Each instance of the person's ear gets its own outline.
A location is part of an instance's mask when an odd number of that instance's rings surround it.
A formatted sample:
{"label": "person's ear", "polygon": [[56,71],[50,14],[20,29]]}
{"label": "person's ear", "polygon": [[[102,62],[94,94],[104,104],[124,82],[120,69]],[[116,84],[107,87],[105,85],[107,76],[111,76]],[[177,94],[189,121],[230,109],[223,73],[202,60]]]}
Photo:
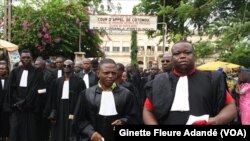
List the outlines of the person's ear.
{"label": "person's ear", "polygon": [[100,71],[99,68],[96,72],[97,77],[100,78]]}

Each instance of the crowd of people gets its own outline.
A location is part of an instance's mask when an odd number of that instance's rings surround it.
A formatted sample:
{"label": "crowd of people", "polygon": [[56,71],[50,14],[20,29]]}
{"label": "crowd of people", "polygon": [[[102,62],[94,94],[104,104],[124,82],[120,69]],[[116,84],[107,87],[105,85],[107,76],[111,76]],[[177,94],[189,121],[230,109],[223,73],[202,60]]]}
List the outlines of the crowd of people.
{"label": "crowd of people", "polygon": [[[56,58],[55,62],[38,57],[33,63],[32,53],[28,50],[22,50],[20,54],[21,63],[9,72],[8,66],[5,61],[0,61],[1,94],[0,95],[0,141],[98,141],[114,141],[114,134],[115,126],[124,125],[195,125],[228,125],[232,123],[236,117],[238,108],[242,120],[242,124],[249,124],[250,116],[247,110],[249,109],[250,77],[248,72],[240,73],[238,82],[234,92],[240,94],[239,103],[236,97],[232,96],[233,91],[228,89],[227,83],[224,73],[218,72],[203,72],[195,69],[195,59],[194,50],[191,43],[184,41],[179,41],[173,45],[171,53],[164,54],[161,60],[162,69],[160,69],[157,63],[153,63],[148,74],[141,72],[134,66],[129,64],[125,65],[108,58],[100,60],[91,60],[87,58],[77,62],[60,56]],[[198,119],[192,120],[193,115]]]}

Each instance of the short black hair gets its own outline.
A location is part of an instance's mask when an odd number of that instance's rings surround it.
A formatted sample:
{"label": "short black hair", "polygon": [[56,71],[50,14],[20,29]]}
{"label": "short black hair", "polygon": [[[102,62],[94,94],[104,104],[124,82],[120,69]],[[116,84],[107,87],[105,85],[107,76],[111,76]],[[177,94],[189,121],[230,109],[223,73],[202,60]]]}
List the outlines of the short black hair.
{"label": "short black hair", "polygon": [[100,70],[100,67],[104,64],[112,64],[116,65],[116,62],[112,59],[108,58],[104,58],[106,59],[101,60],[98,67],[98,70]]}
{"label": "short black hair", "polygon": [[97,59],[93,59],[92,61],[91,59],[91,64],[94,65],[98,65],[99,63]]}
{"label": "short black hair", "polygon": [[187,43],[191,45],[192,50],[194,50],[193,46],[191,42],[186,40],[180,40],[176,42],[175,42],[171,49],[171,52],[173,52],[173,48],[176,44],[181,43]]}
{"label": "short black hair", "polygon": [[187,40],[180,40],[176,42],[175,43],[175,44],[180,43],[188,43],[193,44],[189,41]]}
{"label": "short black hair", "polygon": [[31,55],[31,51],[28,49],[23,49],[20,54],[25,53],[30,53]]}
{"label": "short black hair", "polygon": [[121,63],[117,63],[117,67],[119,71],[125,71],[125,66]]}

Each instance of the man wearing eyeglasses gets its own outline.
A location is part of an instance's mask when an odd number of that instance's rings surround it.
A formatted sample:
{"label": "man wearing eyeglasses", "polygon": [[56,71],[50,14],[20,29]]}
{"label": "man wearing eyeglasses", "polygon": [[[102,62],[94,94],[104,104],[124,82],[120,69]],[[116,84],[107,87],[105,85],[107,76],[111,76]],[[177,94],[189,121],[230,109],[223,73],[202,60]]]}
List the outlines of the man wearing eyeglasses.
{"label": "man wearing eyeglasses", "polygon": [[52,109],[51,113],[49,117],[53,125],[52,130],[52,141],[67,141],[73,136],[71,133],[71,123],[74,116],[73,115],[76,103],[79,95],[81,91],[83,91],[86,87],[84,81],[80,78],[75,75],[73,71],[74,69],[74,65],[72,60],[65,60],[63,64],[63,76],[55,80],[52,85],[51,96],[52,94]]}
{"label": "man wearing eyeglasses", "polygon": [[173,67],[172,60],[172,54],[168,52],[166,52],[163,56],[162,60],[161,58],[162,70],[164,72],[170,72],[171,71]]}

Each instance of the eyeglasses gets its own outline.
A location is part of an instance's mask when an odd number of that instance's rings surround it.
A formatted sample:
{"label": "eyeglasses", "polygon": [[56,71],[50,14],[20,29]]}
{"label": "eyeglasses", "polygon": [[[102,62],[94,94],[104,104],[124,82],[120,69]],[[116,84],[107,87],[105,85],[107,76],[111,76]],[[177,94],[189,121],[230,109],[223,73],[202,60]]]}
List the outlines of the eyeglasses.
{"label": "eyeglasses", "polygon": [[161,63],[167,62],[166,63],[171,62],[168,60],[161,60]]}
{"label": "eyeglasses", "polygon": [[71,68],[73,66],[71,65],[63,65],[64,68]]}

